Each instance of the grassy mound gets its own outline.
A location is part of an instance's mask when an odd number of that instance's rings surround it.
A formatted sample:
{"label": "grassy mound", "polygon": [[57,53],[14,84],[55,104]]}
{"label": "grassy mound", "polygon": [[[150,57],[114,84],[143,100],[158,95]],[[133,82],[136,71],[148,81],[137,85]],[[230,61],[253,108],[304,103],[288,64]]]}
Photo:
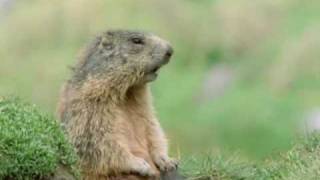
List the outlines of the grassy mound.
{"label": "grassy mound", "polygon": [[[35,106],[22,102],[18,99],[6,99],[0,97],[0,179],[19,179],[23,180],[34,179],[49,179],[62,167],[66,167],[74,176],[78,177],[79,173],[76,169],[76,164],[77,158],[74,151],[65,138],[59,126],[54,119],[45,114],[39,112]],[[263,162],[257,163],[239,159],[240,156],[235,155],[231,157],[220,156],[204,155],[200,158],[191,158],[183,160],[181,167],[186,177],[195,180],[298,180],[303,179],[308,180],[317,179],[320,175],[320,134],[312,134],[305,138],[298,141],[294,147],[288,152],[268,158]]]}
{"label": "grassy mound", "polygon": [[44,179],[53,175],[58,166],[68,167],[72,173],[77,174],[75,168],[76,160],[76,156],[71,146],[67,142],[62,131],[54,119],[45,114],[39,112],[35,106],[22,102],[17,99],[8,99],[0,97],[0,179]]}
{"label": "grassy mound", "polygon": [[261,163],[255,163],[241,160],[236,157],[238,156],[228,157],[219,156],[219,157],[209,155],[199,159],[190,159],[183,163],[183,168],[189,178],[196,180],[212,180],[210,179],[219,180],[302,180],[300,179],[309,180],[319,179],[320,175],[320,134],[313,134],[301,140],[290,151],[268,159]]}

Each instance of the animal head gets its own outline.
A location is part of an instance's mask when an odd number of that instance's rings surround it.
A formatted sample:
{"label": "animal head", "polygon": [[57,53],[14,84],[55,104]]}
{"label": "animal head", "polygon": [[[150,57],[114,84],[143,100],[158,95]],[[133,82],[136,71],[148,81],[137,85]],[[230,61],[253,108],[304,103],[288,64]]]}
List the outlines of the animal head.
{"label": "animal head", "polygon": [[156,79],[158,70],[164,65],[169,62],[170,58],[173,54],[173,50],[170,44],[166,41],[156,36],[149,33],[135,31],[117,30],[104,32],[94,40],[87,48],[79,66],[76,68],[82,73],[82,78],[86,78],[89,76],[98,76],[96,77],[109,76],[111,72],[113,76],[135,76],[139,75],[140,78],[136,79],[137,83],[154,81]]}
{"label": "animal head", "polygon": [[[122,89],[120,91],[139,84],[144,84],[152,81],[156,79],[158,71],[162,66],[168,63],[173,53],[173,50],[170,44],[166,41],[152,34],[138,31],[116,30],[108,31],[103,33],[94,39],[84,51],[83,55],[75,69],[73,81],[84,82],[88,82],[88,79],[92,79],[96,82],[100,79],[99,86],[102,88]],[[106,82],[104,87],[101,86],[102,81]]]}

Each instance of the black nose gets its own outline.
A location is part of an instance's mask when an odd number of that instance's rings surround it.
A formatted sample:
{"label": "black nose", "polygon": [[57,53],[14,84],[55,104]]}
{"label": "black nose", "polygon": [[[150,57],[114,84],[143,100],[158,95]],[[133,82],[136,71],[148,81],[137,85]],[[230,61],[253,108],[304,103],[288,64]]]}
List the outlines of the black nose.
{"label": "black nose", "polygon": [[173,54],[173,48],[170,46],[168,46],[165,56],[165,57],[169,59]]}

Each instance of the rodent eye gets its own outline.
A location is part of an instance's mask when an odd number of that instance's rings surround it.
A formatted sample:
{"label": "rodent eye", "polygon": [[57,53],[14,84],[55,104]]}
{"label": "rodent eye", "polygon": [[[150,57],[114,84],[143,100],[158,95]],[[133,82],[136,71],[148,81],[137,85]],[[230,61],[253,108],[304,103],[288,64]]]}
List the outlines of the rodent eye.
{"label": "rodent eye", "polygon": [[143,45],[144,43],[144,42],[142,38],[134,37],[136,38],[132,38],[131,40],[134,44],[138,44]]}

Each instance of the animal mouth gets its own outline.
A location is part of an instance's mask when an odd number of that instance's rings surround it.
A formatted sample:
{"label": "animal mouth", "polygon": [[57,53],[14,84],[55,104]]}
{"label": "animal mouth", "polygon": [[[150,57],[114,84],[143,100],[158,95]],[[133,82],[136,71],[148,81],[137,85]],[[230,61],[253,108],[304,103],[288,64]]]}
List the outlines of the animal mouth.
{"label": "animal mouth", "polygon": [[165,59],[161,60],[157,60],[159,61],[149,67],[147,71],[148,74],[157,74],[160,68],[165,65],[169,62],[169,59]]}
{"label": "animal mouth", "polygon": [[146,75],[145,77],[147,82],[149,82],[153,81],[157,78],[159,69],[161,68],[161,65],[155,65],[153,66],[147,69],[149,70],[146,71]]}
{"label": "animal mouth", "polygon": [[150,73],[157,74],[157,73],[161,66],[157,66],[155,67],[150,70]]}
{"label": "animal mouth", "polygon": [[146,70],[146,78],[147,82],[149,82],[153,81],[157,78],[159,70],[163,67],[162,66],[166,65],[169,61],[170,57],[165,57],[161,59],[154,59],[154,63],[149,65]]}

